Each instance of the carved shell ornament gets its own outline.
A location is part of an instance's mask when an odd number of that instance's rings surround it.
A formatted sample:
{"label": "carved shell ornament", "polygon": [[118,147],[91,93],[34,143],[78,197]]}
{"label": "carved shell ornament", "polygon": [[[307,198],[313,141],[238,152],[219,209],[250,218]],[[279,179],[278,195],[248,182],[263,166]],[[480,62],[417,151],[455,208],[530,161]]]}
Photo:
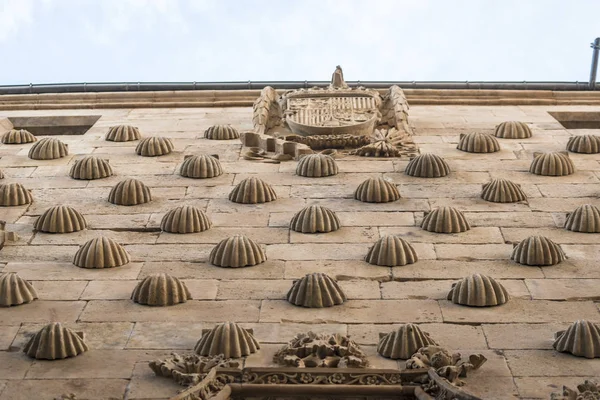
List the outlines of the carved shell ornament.
{"label": "carved shell ornament", "polygon": [[567,152],[561,152],[539,153],[535,152],[534,155],[534,159],[530,167],[530,173],[538,175],[549,176],[563,176],[575,173],[575,167]]}
{"label": "carved shell ornament", "polygon": [[441,233],[461,233],[470,230],[470,226],[468,222],[461,211],[452,207],[440,207],[426,214],[421,224],[421,228],[430,232]]}
{"label": "carved shell ornament", "polygon": [[123,142],[139,140],[141,139],[141,135],[138,128],[130,125],[117,125],[119,126],[110,127],[108,132],[106,135],[105,140],[110,141],[119,142]]}
{"label": "carved shell ornament", "polygon": [[150,157],[154,157],[159,156],[166,155],[172,152],[174,148],[174,146],[170,138],[162,137],[157,137],[148,137],[143,139],[137,144],[136,149],[136,153],[141,156]]}
{"label": "carved shell ornament", "polygon": [[600,153],[600,136],[596,135],[579,135],[570,137],[567,146],[567,150],[571,152],[577,153],[592,154],[596,154]]}
{"label": "carved shell ornament", "polygon": [[481,197],[486,201],[498,203],[512,203],[527,200],[527,197],[520,185],[506,179],[498,178],[491,181],[483,185]]}
{"label": "carved shell ornament", "polygon": [[29,151],[28,155],[30,159],[41,160],[47,160],[56,159],[64,157],[68,155],[68,145],[55,138],[44,138],[39,141],[35,142]]}
{"label": "carved shell ornament", "polygon": [[377,351],[381,356],[392,359],[409,359],[418,350],[423,347],[431,345],[437,345],[437,343],[431,338],[427,332],[422,331],[418,325],[412,324],[406,324],[401,326],[395,331],[388,333],[380,333],[380,339],[377,347]]}
{"label": "carved shell ornament", "polygon": [[511,139],[523,139],[532,137],[532,132],[527,124],[519,121],[507,121],[498,125],[495,129],[494,136],[498,138]]}
{"label": "carved shell ornament", "polygon": [[544,236],[531,236],[516,244],[511,255],[511,259],[520,264],[532,266],[546,266],[555,265],[566,259],[566,256],[560,246]]}
{"label": "carved shell ornament", "polygon": [[593,233],[600,233],[600,209],[594,205],[586,204],[575,209],[572,213],[568,214],[565,224],[565,229],[576,232]]}
{"label": "carved shell ornament", "polygon": [[589,321],[583,320],[578,320],[571,325],[567,330],[557,332],[555,336],[556,338],[553,346],[557,351],[569,353],[579,357],[592,358],[600,358],[600,326]]}
{"label": "carved shell ornament", "polygon": [[373,265],[393,267],[416,263],[418,260],[417,254],[412,245],[400,237],[393,235],[386,235],[378,240],[369,250],[365,259],[368,263]]}
{"label": "carved shell ornament", "polygon": [[33,199],[31,194],[29,190],[25,189],[23,185],[19,183],[9,183],[7,184],[0,184],[0,206],[18,206],[32,203]]}
{"label": "carved shell ornament", "polygon": [[319,308],[330,307],[342,304],[346,300],[346,296],[336,281],[331,278],[327,275],[322,273],[312,273],[307,275],[301,279],[294,282],[287,295],[287,300],[292,304],[299,306],[311,308]]}
{"label": "carved shell ornament", "polygon": [[150,189],[142,182],[136,179],[126,179],[116,184],[111,190],[109,194],[108,201],[113,204],[127,206],[132,206],[147,203],[152,200]]}
{"label": "carved shell ornament", "polygon": [[7,307],[30,303],[31,302],[39,298],[37,292],[31,283],[23,279],[14,272],[9,272],[0,274],[0,307]]}
{"label": "carved shell ornament", "polygon": [[118,267],[129,263],[130,259],[128,254],[122,246],[112,239],[103,236],[98,238],[92,239],[83,244],[75,254],[73,264],[79,267],[93,269]]}
{"label": "carved shell ornament", "polygon": [[209,256],[209,262],[213,265],[223,267],[237,268],[257,265],[266,261],[267,258],[264,252],[258,244],[244,235],[235,235],[220,242],[213,248]]}
{"label": "carved shell ornament", "polygon": [[33,226],[34,230],[47,233],[68,233],[80,231],[86,229],[87,225],[85,218],[78,211],[71,207],[67,206],[56,206],[48,209],[41,215],[38,217]]}
{"label": "carved shell ornament", "polygon": [[63,359],[76,356],[87,351],[88,347],[84,341],[82,332],[75,332],[59,323],[52,323],[47,325],[34,335],[24,347],[23,352],[30,357],[37,359],[50,360]]}
{"label": "carved shell ornament", "polygon": [[105,178],[113,175],[113,171],[108,159],[104,159],[94,156],[88,156],[78,160],[76,160],[72,166],[69,173],[70,177],[74,179],[87,180],[92,180]]}
{"label": "carved shell ornament", "polygon": [[236,129],[230,125],[215,125],[208,128],[204,133],[204,138],[212,140],[226,140],[239,139],[240,135],[237,129]]}
{"label": "carved shell ornament", "polygon": [[290,229],[297,232],[304,233],[326,233],[338,230],[340,227],[340,221],[333,211],[325,207],[317,205],[313,205],[303,209],[294,215],[290,223]]}
{"label": "carved shell ornament", "polygon": [[296,167],[296,175],[306,177],[326,177],[338,174],[338,167],[333,157],[320,153],[315,154],[310,154],[301,158]]}
{"label": "carved shell ornament", "polygon": [[245,204],[257,204],[269,202],[276,200],[277,196],[274,190],[270,185],[259,178],[254,177],[250,177],[243,180],[233,189],[229,195],[229,200],[236,203]]}
{"label": "carved shell ornament", "polygon": [[135,303],[152,306],[169,306],[181,303],[184,303],[192,297],[186,285],[177,278],[165,273],[151,274],[145,278],[137,285],[132,293],[131,298]]}
{"label": "carved shell ornament", "polygon": [[207,155],[186,155],[180,169],[180,175],[184,177],[199,179],[213,178],[223,174],[222,168],[217,156]]}
{"label": "carved shell ornament", "polygon": [[359,185],[354,193],[354,198],[359,201],[371,203],[383,203],[395,201],[401,198],[400,193],[396,185],[391,182],[389,182],[384,179],[379,177],[380,178],[369,178]]}
{"label": "carved shell ornament", "polygon": [[164,215],[161,221],[161,230],[165,232],[182,234],[202,232],[208,230],[212,225],[211,221],[205,213],[196,207],[187,205],[183,206],[180,206],[170,210]]}
{"label": "carved shell ornament", "polygon": [[475,307],[485,307],[501,305],[507,302],[510,298],[509,294],[505,288],[493,278],[478,274],[474,274],[464,278],[453,285],[447,297],[447,299],[457,304]]}
{"label": "carved shell ornament", "polygon": [[1,144],[23,144],[36,142],[37,138],[33,134],[26,130],[22,129],[18,130],[17,129],[13,129],[2,135],[1,140]]}
{"label": "carved shell ornament", "polygon": [[458,143],[457,149],[465,152],[476,153],[491,153],[500,151],[500,145],[497,139],[493,136],[489,134],[485,133],[475,132],[465,134],[460,134],[459,145]]}
{"label": "carved shell ornament", "polygon": [[447,176],[450,172],[450,168],[444,159],[434,154],[425,153],[413,158],[408,164],[405,169],[405,174],[413,177],[430,178],[437,178]]}
{"label": "carved shell ornament", "polygon": [[225,323],[217,325],[212,329],[203,329],[202,336],[195,346],[194,352],[201,356],[215,356],[221,354],[226,358],[239,358],[247,356],[257,352],[260,347],[259,342],[254,338],[252,329],[245,329],[233,322],[225,322]]}

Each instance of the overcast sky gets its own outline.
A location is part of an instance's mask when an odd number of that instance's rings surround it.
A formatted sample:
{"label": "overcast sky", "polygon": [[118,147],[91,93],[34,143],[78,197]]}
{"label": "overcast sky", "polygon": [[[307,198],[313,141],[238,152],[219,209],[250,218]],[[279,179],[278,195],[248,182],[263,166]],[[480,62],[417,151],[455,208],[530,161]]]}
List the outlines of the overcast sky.
{"label": "overcast sky", "polygon": [[328,80],[337,63],[343,67],[346,80],[445,80],[588,81],[592,51],[589,45],[600,33],[600,0],[253,0],[0,0],[0,84],[47,83],[65,82],[170,81]]}

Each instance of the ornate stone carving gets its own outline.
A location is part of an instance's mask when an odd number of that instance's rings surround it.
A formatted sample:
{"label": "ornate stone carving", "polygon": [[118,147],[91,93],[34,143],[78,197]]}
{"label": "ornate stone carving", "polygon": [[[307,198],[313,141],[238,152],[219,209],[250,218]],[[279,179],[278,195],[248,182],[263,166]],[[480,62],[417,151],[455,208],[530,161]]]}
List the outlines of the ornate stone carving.
{"label": "ornate stone carving", "polygon": [[310,308],[318,308],[331,307],[337,305],[343,304],[346,299],[345,294],[337,282],[324,273],[311,273],[299,280],[295,280],[291,288],[287,294],[287,300],[294,305]]}
{"label": "ornate stone carving", "polygon": [[152,200],[150,189],[142,182],[136,179],[127,179],[118,183],[110,191],[108,199],[109,202],[117,205],[130,206],[147,203]]}
{"label": "ornate stone carving", "polygon": [[511,203],[528,200],[524,191],[522,190],[520,185],[505,179],[499,178],[497,179],[493,179],[482,186],[482,192],[481,196],[485,201],[500,203]]}
{"label": "ornate stone carving", "polygon": [[149,362],[149,366],[156,376],[171,378],[180,385],[185,386],[195,385],[202,381],[214,368],[239,368],[240,363],[229,358],[225,358],[222,354],[218,355],[205,357],[192,354],[182,356],[173,352],[170,358],[163,360],[157,360]]}
{"label": "ornate stone carving", "polygon": [[69,174],[71,178],[76,179],[89,180],[100,179],[112,176],[113,172],[108,159],[104,159],[94,156],[87,156],[83,158],[75,161],[70,170]]}
{"label": "ornate stone carving", "polygon": [[593,205],[589,204],[581,205],[571,213],[567,215],[567,218],[565,224],[565,229],[576,232],[593,233],[600,233],[600,209]]}
{"label": "ornate stone carving", "polygon": [[304,233],[326,233],[338,230],[340,227],[340,221],[333,211],[325,207],[317,205],[312,205],[305,208],[295,214],[290,223],[290,229],[297,232]]}
{"label": "ornate stone carving", "polygon": [[28,156],[30,159],[41,160],[47,160],[56,159],[64,157],[68,154],[68,145],[55,138],[43,138],[33,144],[29,151]]}
{"label": "ornate stone carving", "polygon": [[80,231],[87,228],[87,224],[85,218],[76,210],[74,208],[67,206],[55,206],[46,210],[43,214],[38,217],[33,226],[34,230],[49,233],[68,233]]}
{"label": "ornate stone carving", "polygon": [[392,359],[408,359],[423,346],[436,345],[438,344],[431,338],[427,332],[422,331],[418,325],[408,323],[403,325],[391,333],[379,333],[379,342],[377,347],[377,351],[381,356]]}
{"label": "ornate stone carving", "polygon": [[106,135],[105,139],[106,141],[121,142],[133,141],[141,139],[141,135],[138,128],[130,125],[117,125],[119,126],[110,127]]}
{"label": "ornate stone carving", "polygon": [[272,129],[281,125],[283,116],[280,104],[278,102],[278,95],[275,89],[269,86],[262,89],[260,96],[255,101],[253,105],[253,125],[256,132],[261,135]]}
{"label": "ornate stone carving", "polygon": [[600,326],[585,320],[578,320],[571,325],[567,330],[556,332],[553,346],[557,351],[570,353],[578,357],[593,358],[600,358]]}
{"label": "ornate stone carving", "polygon": [[490,134],[478,132],[474,132],[466,134],[461,134],[457,148],[458,149],[465,152],[476,153],[491,153],[500,151],[500,145],[497,139]]}
{"label": "ornate stone carving", "polygon": [[510,298],[509,294],[505,288],[493,278],[479,274],[474,274],[464,278],[458,282],[453,284],[446,298],[456,304],[476,307],[485,307],[501,305],[507,302]]}
{"label": "ornate stone carving", "polygon": [[600,385],[597,381],[593,380],[585,380],[584,383],[577,386],[577,391],[573,390],[564,385],[562,391],[558,392],[552,392],[550,400],[600,400]]}
{"label": "ornate stone carving", "polygon": [[266,255],[258,244],[244,235],[236,235],[220,241],[212,250],[209,256],[209,262],[213,265],[221,267],[239,268],[240,267],[253,266],[265,262],[267,259]]}
{"label": "ornate stone carving", "polygon": [[376,141],[367,145],[363,146],[358,149],[351,152],[350,154],[366,157],[400,157],[401,153],[399,149],[387,142],[382,140],[380,141]]}
{"label": "ornate stone carving", "polygon": [[26,130],[22,129],[18,130],[16,129],[12,129],[2,135],[1,140],[1,144],[23,144],[36,142],[37,138],[33,134]]}
{"label": "ornate stone carving", "polygon": [[354,193],[354,198],[359,201],[371,203],[382,203],[395,201],[401,198],[400,193],[396,185],[391,182],[389,182],[382,178],[369,178],[359,185]]}
{"label": "ornate stone carving", "polygon": [[185,284],[177,278],[165,273],[158,273],[149,275],[136,285],[132,293],[131,298],[135,303],[152,306],[169,306],[185,302],[193,298]]}
{"label": "ornate stone carving", "polygon": [[494,136],[498,138],[511,139],[521,139],[530,138],[532,134],[531,130],[527,124],[519,121],[506,121],[496,126]]}
{"label": "ornate stone carving", "polygon": [[204,212],[193,206],[186,205],[184,206],[180,206],[170,210],[164,215],[161,221],[161,230],[165,232],[183,234],[201,232],[205,231],[211,228],[212,224],[209,218]]}
{"label": "ornate stone carving", "polygon": [[241,137],[238,131],[230,125],[215,125],[208,128],[204,133],[204,137],[211,140],[228,140],[237,139]]}
{"label": "ornate stone carving", "polygon": [[425,153],[427,154],[422,154],[416,157],[409,162],[405,170],[405,174],[415,177],[428,178],[435,178],[447,176],[450,172],[450,168],[444,159],[434,154]]}
{"label": "ornate stone carving", "polygon": [[269,202],[277,200],[277,196],[273,188],[269,184],[258,178],[251,177],[243,180],[233,189],[229,195],[229,200],[236,203],[247,204],[256,204]]}
{"label": "ornate stone carving", "polygon": [[211,155],[186,155],[180,169],[180,175],[184,177],[200,179],[213,178],[222,175],[223,171],[218,158]]}
{"label": "ornate stone carving", "polygon": [[73,264],[79,267],[93,269],[118,267],[126,264],[130,261],[128,253],[122,246],[112,239],[102,236],[88,241],[81,246],[74,256]]}
{"label": "ornate stone carving", "polygon": [[567,150],[574,153],[595,154],[600,153],[600,136],[594,135],[579,135],[570,137],[567,146]]}
{"label": "ornate stone carving", "polygon": [[59,323],[50,323],[33,336],[25,346],[23,352],[32,358],[49,360],[64,359],[70,357],[74,357],[88,350],[88,346],[84,342],[83,332],[75,332],[68,328],[64,327]]}
{"label": "ornate stone carving", "polygon": [[529,173],[546,176],[563,176],[573,174],[575,171],[575,167],[572,160],[569,157],[567,152],[552,152],[548,153],[534,153],[534,159],[530,167]]}
{"label": "ornate stone carving", "polygon": [[314,150],[333,149],[356,148],[371,144],[371,139],[366,135],[358,136],[346,134],[347,135],[322,135],[310,136],[290,135],[282,137],[287,141],[289,141],[304,144]]}
{"label": "ornate stone carving", "polygon": [[371,264],[381,266],[386,266],[390,267],[399,266],[416,263],[418,260],[417,254],[412,245],[400,237],[393,235],[386,235],[377,241],[369,250],[366,257],[366,261]]}
{"label": "ornate stone carving", "polygon": [[136,147],[136,153],[141,156],[152,157],[166,155],[172,152],[174,148],[174,146],[170,138],[156,136],[154,137],[148,137],[140,140]]}
{"label": "ornate stone carving", "polygon": [[360,346],[346,336],[339,334],[317,334],[310,331],[307,333],[301,333],[297,335],[287,344],[280,349],[273,357],[273,361],[281,365],[290,366],[301,368],[314,368],[318,367],[335,368],[365,368],[368,364],[367,357],[360,348]]}
{"label": "ornate stone carving", "polygon": [[403,91],[399,86],[393,84],[389,89],[385,96],[383,97],[380,109],[381,115],[381,124],[396,128],[399,131],[408,134],[412,134],[412,129],[409,124],[408,117],[409,104]]}
{"label": "ornate stone carving", "polygon": [[336,163],[332,156],[318,153],[320,154],[312,154],[302,157],[298,163],[296,169],[296,175],[307,177],[323,177],[332,176],[338,174],[338,168]]}
{"label": "ornate stone carving", "polygon": [[0,184],[0,206],[17,206],[22,205],[29,204],[33,201],[32,196],[29,190],[25,189],[23,185],[19,183],[10,183],[6,184]]}
{"label": "ornate stone carving", "polygon": [[514,246],[511,256],[511,259],[520,264],[532,266],[544,266],[555,265],[566,259],[566,257],[561,247],[549,239],[542,236],[530,236]]}
{"label": "ornate stone carving", "polygon": [[30,303],[31,302],[38,298],[37,290],[27,281],[23,279],[14,272],[9,272],[0,274],[0,307],[7,307]]}
{"label": "ornate stone carving", "polygon": [[222,355],[226,358],[238,358],[247,356],[256,352],[260,349],[259,342],[253,337],[253,329],[246,329],[239,326],[233,322],[227,322],[217,325],[211,329],[203,329],[202,336],[195,346],[194,350],[197,355],[204,356],[213,356]]}
{"label": "ornate stone carving", "polygon": [[[452,384],[457,386],[461,386],[465,384],[459,377],[467,377],[468,371],[478,369],[487,361],[486,357],[481,354],[472,354],[464,361],[460,353],[451,354],[447,349],[436,345],[429,345],[421,348],[406,362],[406,368],[410,369],[433,368],[440,377],[444,378]],[[451,396],[450,398],[455,399],[464,398]],[[444,399],[447,397],[434,397]],[[470,400],[474,397],[466,397]]]}
{"label": "ornate stone carving", "polygon": [[470,230],[470,225],[462,213],[462,212],[452,207],[440,207],[425,214],[425,216],[421,224],[421,228],[430,232],[443,233],[458,233]]}

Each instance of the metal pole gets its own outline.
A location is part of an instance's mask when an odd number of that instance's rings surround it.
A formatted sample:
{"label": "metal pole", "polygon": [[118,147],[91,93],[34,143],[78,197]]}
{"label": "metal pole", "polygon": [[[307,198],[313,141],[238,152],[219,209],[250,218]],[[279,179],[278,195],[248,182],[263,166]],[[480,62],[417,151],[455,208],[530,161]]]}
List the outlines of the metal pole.
{"label": "metal pole", "polygon": [[598,65],[599,52],[600,48],[600,37],[596,38],[594,42],[589,45],[594,49],[593,52],[591,68],[590,76],[589,85],[590,90],[595,90]]}

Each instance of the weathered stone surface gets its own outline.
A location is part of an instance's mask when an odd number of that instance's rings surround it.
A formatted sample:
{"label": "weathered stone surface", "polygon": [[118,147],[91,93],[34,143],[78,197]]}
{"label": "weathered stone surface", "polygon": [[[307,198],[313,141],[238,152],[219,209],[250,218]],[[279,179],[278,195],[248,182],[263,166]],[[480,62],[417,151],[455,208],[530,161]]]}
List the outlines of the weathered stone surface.
{"label": "weathered stone surface", "polygon": [[510,245],[497,244],[479,245],[440,244],[436,244],[435,248],[438,259],[448,259],[463,260],[467,261],[472,260],[479,260],[502,259],[506,258],[510,253],[511,249]]}
{"label": "weathered stone surface", "polygon": [[192,351],[196,342],[202,334],[202,329],[208,327],[201,323],[197,323],[189,321],[179,321],[177,322],[136,322],[127,343],[127,349],[184,349]]}
{"label": "weathered stone surface", "polygon": [[0,352],[0,373],[3,379],[13,380],[14,379],[24,379],[24,378],[32,363],[31,359],[21,352],[4,352]]}
{"label": "weathered stone surface", "polygon": [[390,280],[391,276],[390,268],[381,267],[376,268],[364,261],[360,260],[314,260],[310,261],[285,261],[285,279],[299,279],[308,273],[312,273],[316,270],[325,273],[339,281],[353,279],[367,279],[381,281],[386,281]]}
{"label": "weathered stone surface", "polygon": [[517,386],[520,397],[527,399],[549,399],[552,392],[561,391],[563,386],[567,386],[573,388],[580,384],[587,379],[595,379],[595,377],[589,376],[578,377],[563,376],[559,377],[518,377],[514,379],[515,383]]}
{"label": "weathered stone surface", "polygon": [[371,243],[377,240],[379,233],[375,227],[343,227],[338,230],[331,232],[325,233],[305,234],[292,231],[289,232],[289,243],[293,244],[298,243],[317,243],[321,244],[328,243],[342,243],[346,244],[355,243]]}
{"label": "weathered stone surface", "polygon": [[600,364],[595,360],[590,360],[554,351],[542,350],[510,350],[504,352],[513,374],[516,377],[543,377],[584,376],[596,376],[600,375]]}
{"label": "weathered stone surface", "polygon": [[149,261],[144,263],[144,266],[140,274],[140,279],[150,274],[162,272],[176,274],[182,279],[283,279],[284,271],[284,261],[268,260],[266,262],[249,268],[233,269],[228,268],[222,269],[206,263],[196,263],[181,261],[176,262],[170,261],[163,261],[157,262]]}
{"label": "weathered stone surface", "polygon": [[[482,326],[490,348],[495,349],[552,349],[555,332],[566,329],[569,325],[568,323],[553,323],[531,324],[527,323],[515,324],[506,323],[508,324],[487,324]],[[514,332],[520,333],[514,336]]]}
{"label": "weathered stone surface", "polygon": [[439,234],[431,232],[415,227],[380,227],[379,231],[381,235],[397,235],[408,240],[415,243],[419,242],[428,243],[445,243],[476,244],[505,243],[500,229],[495,227],[475,227],[465,232],[453,234]]}
{"label": "weathered stone surface", "polygon": [[563,300],[568,301],[591,300],[600,300],[600,294],[597,289],[600,284],[600,279],[526,279],[525,283],[532,295],[533,299],[546,300]]}
{"label": "weathered stone surface", "polygon": [[16,307],[8,309],[0,309],[0,325],[19,325],[23,323],[49,323],[55,320],[59,320],[63,322],[73,322],[77,320],[86,303],[82,301],[60,301],[62,302],[39,300],[27,305],[27,307]]}
{"label": "weathered stone surface", "polygon": [[127,280],[136,279],[142,267],[142,263],[130,263],[122,267],[113,270],[108,274],[102,269],[85,269],[76,267],[70,262],[9,262],[2,272],[16,272],[24,279],[30,280],[39,279],[42,275],[45,281],[72,281],[104,279],[109,275],[111,280]]}

